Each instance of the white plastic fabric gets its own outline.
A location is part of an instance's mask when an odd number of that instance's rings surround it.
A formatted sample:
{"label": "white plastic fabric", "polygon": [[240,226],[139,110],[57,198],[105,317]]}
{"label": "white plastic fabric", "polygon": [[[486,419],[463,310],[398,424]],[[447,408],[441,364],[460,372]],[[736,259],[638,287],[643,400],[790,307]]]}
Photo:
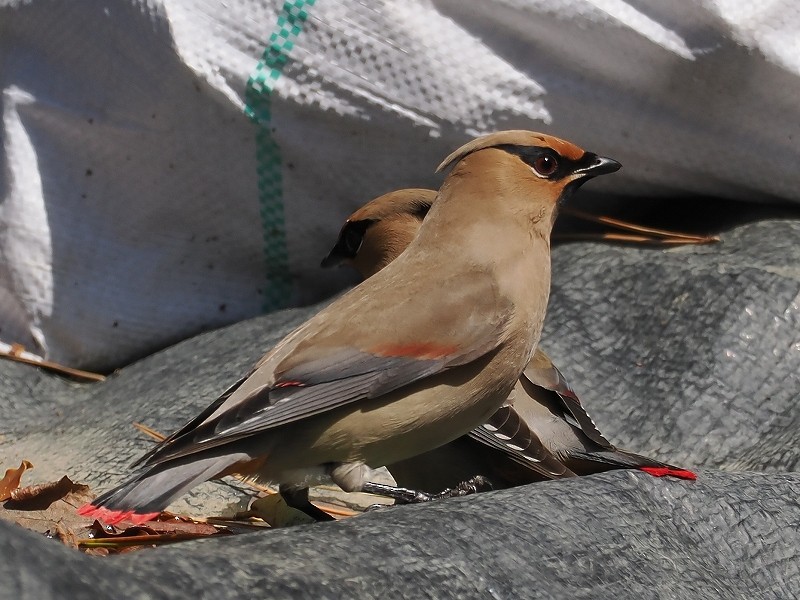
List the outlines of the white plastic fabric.
{"label": "white plastic fabric", "polygon": [[800,6],[795,1],[683,0],[381,0],[116,0],[112,1],[0,0],[0,340],[73,367],[110,369],[195,332],[291,304],[304,303],[330,292],[343,276],[317,268],[347,213],[370,198],[398,187],[439,185],[433,169],[446,154],[475,134],[509,128],[545,130],[622,161],[624,170],[592,184],[594,190],[641,195],[698,194],[750,201],[800,201]]}

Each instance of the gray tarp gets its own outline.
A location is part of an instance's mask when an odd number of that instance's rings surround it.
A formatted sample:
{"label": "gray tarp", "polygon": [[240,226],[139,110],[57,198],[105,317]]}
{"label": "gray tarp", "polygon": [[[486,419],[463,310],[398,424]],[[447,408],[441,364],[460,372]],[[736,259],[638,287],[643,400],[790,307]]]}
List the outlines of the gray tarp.
{"label": "gray tarp", "polygon": [[[49,540],[0,523],[0,598],[230,597],[637,598],[800,598],[800,418],[800,219],[746,223],[724,234],[721,245],[664,250],[579,243],[554,249],[554,284],[544,346],[569,378],[604,433],[618,445],[687,467],[700,467],[698,482],[655,479],[629,471],[537,485],[423,506],[389,509],[336,524],[314,525],[190,543],[106,559],[81,556]],[[127,464],[150,445],[129,424],[139,420],[167,433],[206,404],[313,308],[273,314],[194,338],[126,367],[101,384],[79,385],[13,362],[0,362],[0,466],[14,466],[25,457],[37,466],[26,481],[55,479],[66,473],[101,490],[119,481]],[[208,513],[223,510],[238,498],[235,489],[207,483],[176,507]]]}
{"label": "gray tarp", "polygon": [[0,522],[0,553],[11,560],[1,562],[2,593],[13,599],[82,598],[331,598],[555,598],[674,599],[699,598],[784,599],[796,597],[800,589],[798,515],[799,475],[735,474],[703,470],[697,484],[649,479],[646,475],[618,472],[577,480],[545,483],[426,506],[402,507],[333,524],[313,525],[189,543],[107,559],[84,556],[24,531],[14,531]]}

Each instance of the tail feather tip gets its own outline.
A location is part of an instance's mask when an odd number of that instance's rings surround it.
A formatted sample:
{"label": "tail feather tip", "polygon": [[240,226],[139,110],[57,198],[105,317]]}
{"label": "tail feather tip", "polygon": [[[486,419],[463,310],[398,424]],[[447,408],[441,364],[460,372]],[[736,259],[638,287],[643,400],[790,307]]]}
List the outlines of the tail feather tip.
{"label": "tail feather tip", "polygon": [[640,467],[640,470],[654,477],[659,477],[670,476],[686,480],[696,480],[697,476],[694,472],[684,469],[664,466],[666,467]]}
{"label": "tail feather tip", "polygon": [[146,513],[136,513],[131,510],[111,510],[104,507],[99,507],[91,504],[87,504],[78,509],[77,514],[102,521],[107,524],[114,525],[123,521],[127,520],[135,525],[139,525],[152,520],[159,516],[160,512]]}

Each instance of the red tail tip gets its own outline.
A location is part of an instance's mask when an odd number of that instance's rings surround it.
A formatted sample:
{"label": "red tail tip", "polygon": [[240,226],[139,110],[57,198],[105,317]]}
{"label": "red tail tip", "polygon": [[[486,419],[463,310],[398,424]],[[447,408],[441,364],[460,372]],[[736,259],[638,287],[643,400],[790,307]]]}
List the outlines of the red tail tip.
{"label": "red tail tip", "polygon": [[693,472],[688,470],[668,467],[640,467],[640,470],[647,473],[652,476],[659,477],[670,476],[686,480],[697,480],[697,475]]}
{"label": "red tail tip", "polygon": [[152,520],[159,516],[160,512],[138,514],[133,511],[112,510],[102,507],[97,507],[91,504],[87,504],[78,509],[77,514],[99,520],[110,525],[114,525],[123,521],[127,520],[135,525],[139,525]]}

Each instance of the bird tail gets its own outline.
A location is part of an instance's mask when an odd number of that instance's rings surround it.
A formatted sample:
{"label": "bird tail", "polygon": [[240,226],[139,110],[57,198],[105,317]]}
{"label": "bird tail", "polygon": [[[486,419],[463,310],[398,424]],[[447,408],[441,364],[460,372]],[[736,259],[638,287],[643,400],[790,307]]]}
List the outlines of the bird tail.
{"label": "bird tail", "polygon": [[176,498],[202,482],[220,475],[237,463],[247,459],[247,455],[239,454],[206,457],[199,459],[195,456],[163,463],[142,470],[119,486],[103,494],[79,509],[78,514],[101,520],[108,524],[115,524],[125,520],[138,524],[154,519]]}
{"label": "bird tail", "polygon": [[569,458],[580,461],[584,464],[592,463],[597,472],[615,469],[634,469],[642,471],[656,477],[670,476],[688,480],[696,480],[696,474],[689,470],[652,459],[627,451],[619,449],[610,449],[590,452],[571,452]]}

